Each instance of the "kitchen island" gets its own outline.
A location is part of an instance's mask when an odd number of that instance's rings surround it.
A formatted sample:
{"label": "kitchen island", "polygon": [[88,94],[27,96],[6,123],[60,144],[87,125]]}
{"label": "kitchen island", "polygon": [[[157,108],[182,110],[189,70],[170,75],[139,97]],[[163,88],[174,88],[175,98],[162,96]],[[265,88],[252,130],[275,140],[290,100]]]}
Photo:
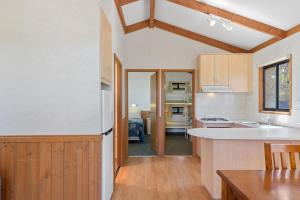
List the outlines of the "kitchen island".
{"label": "kitchen island", "polygon": [[256,128],[197,128],[188,130],[188,133],[193,136],[197,137],[199,150],[198,152],[201,159],[201,181],[205,187],[214,199],[221,199],[221,181],[215,172],[218,170],[265,170],[264,151],[264,142],[291,144],[300,144],[300,129],[274,126],[264,125]]}

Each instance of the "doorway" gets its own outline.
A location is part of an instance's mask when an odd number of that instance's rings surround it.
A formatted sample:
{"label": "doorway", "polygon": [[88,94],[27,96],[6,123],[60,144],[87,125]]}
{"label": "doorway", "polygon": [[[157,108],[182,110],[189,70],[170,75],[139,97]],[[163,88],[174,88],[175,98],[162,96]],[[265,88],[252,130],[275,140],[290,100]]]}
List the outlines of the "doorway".
{"label": "doorway", "polygon": [[161,103],[162,95],[161,91],[163,86],[162,81],[162,71],[155,69],[128,69],[126,72],[126,110],[127,128],[128,126],[126,137],[127,135],[128,156],[160,156],[164,155],[164,140],[162,132],[163,128],[163,114]]}
{"label": "doorway", "polygon": [[164,91],[165,99],[164,103],[165,109],[165,134],[166,146],[165,155],[192,155],[192,141],[190,137],[187,132],[191,127],[192,129],[194,108],[193,103],[193,72],[180,70],[181,71],[173,71],[169,70],[164,72]]}
{"label": "doorway", "polygon": [[[183,72],[191,74],[192,78],[191,87],[191,104],[189,110],[190,115],[188,128],[195,127],[196,123],[195,116],[195,96],[196,92],[195,83],[195,69],[184,69],[180,70],[176,69],[136,69],[126,69],[125,72],[125,85],[126,89],[125,96],[126,127],[124,138],[124,143],[126,147],[127,156],[144,156],[140,154],[131,154],[129,147],[130,143],[128,140],[129,132],[129,123],[130,119],[129,113],[130,109],[135,109],[141,111],[138,111],[140,118],[150,118],[150,128],[151,126],[150,135],[150,147],[155,153],[154,155],[160,156],[164,156],[166,153],[167,142],[166,141],[166,131],[165,127],[167,126],[166,121],[166,110],[165,103],[166,93],[165,89],[166,85],[165,81],[165,76],[167,72]],[[151,72],[156,74],[155,78],[152,78],[152,84],[154,81],[156,85],[154,90],[154,86],[153,88],[151,97],[154,97],[154,92],[157,97],[152,99],[150,110],[150,112],[148,108],[148,113],[142,112],[143,111],[138,104],[139,103],[129,102],[129,78],[130,74],[136,72]],[[188,148],[189,148],[188,153],[180,153],[176,152],[172,153],[167,153],[167,155],[191,155],[190,145],[192,144],[192,155],[196,155],[196,142],[195,138],[191,138],[186,135],[184,136],[189,139],[184,142],[189,141]],[[183,132],[186,134],[186,131]],[[143,123],[146,124],[146,122]]]}
{"label": "doorway", "polygon": [[157,97],[156,92],[157,88],[156,87],[157,75],[155,71],[146,71],[140,72],[133,71],[129,72],[127,77],[128,81],[128,144],[128,156],[152,156],[156,155],[155,149],[154,147],[155,139],[154,137],[156,133],[156,101]]}

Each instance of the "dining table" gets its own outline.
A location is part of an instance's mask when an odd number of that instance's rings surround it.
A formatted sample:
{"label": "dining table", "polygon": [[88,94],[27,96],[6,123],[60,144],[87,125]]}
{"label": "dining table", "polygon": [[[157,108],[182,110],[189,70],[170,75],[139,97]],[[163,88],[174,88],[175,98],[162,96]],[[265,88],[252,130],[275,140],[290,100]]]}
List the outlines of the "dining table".
{"label": "dining table", "polygon": [[222,181],[222,200],[300,200],[300,170],[217,170],[217,174],[218,174]]}

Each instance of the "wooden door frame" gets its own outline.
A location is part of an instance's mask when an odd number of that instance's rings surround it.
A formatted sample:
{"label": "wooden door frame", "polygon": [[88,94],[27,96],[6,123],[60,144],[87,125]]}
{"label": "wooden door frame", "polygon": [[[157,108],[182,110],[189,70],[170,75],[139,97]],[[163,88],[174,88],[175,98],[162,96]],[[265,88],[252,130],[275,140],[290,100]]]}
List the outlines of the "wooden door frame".
{"label": "wooden door frame", "polygon": [[[119,167],[123,166],[122,165],[122,115],[123,115],[122,110],[122,64],[120,60],[116,54],[114,54],[114,112],[114,121],[113,142],[113,166],[114,176],[115,178],[117,174],[115,171],[115,148],[117,144],[118,149],[117,156],[117,162]],[[119,138],[117,142],[115,138],[115,137],[116,131],[118,131],[118,134]],[[121,87],[118,87],[116,80],[121,81]],[[120,109],[115,109],[118,107]]]}
{"label": "wooden door frame", "polygon": [[[194,69],[162,69],[163,73],[168,72],[183,72],[192,73],[192,127],[195,128],[197,127],[196,112],[196,99],[195,99],[197,91],[196,84],[196,70]],[[192,155],[195,156],[197,155],[197,138],[193,136],[192,137]],[[165,96],[165,90],[163,90],[163,96]],[[165,79],[161,80],[164,82],[165,82]],[[164,142],[165,140],[165,133],[164,135]],[[163,122],[165,123],[165,118]],[[163,77],[165,77],[164,75]],[[164,106],[163,107],[164,109]]]}
{"label": "wooden door frame", "polygon": [[[161,105],[161,100],[160,102],[161,96],[161,86],[161,78],[158,77],[161,76],[162,72],[162,70],[160,69],[125,69],[125,112],[126,118],[125,116],[126,129],[124,139],[127,142],[124,142],[126,147],[126,160],[128,157],[128,117],[129,113],[128,106],[129,108],[128,101],[128,74],[131,72],[153,72],[157,74],[157,76],[156,101],[157,105]],[[164,147],[161,142],[164,134],[159,131],[157,134],[157,140],[155,141],[159,141],[157,152],[156,152],[158,156],[163,156],[164,154]],[[161,111],[161,106],[157,106],[157,113],[163,113],[162,109]],[[158,124],[163,124],[159,118],[158,120]]]}
{"label": "wooden door frame", "polygon": [[[125,69],[125,113],[126,117],[125,118],[126,128],[124,136],[124,139],[126,142],[123,141],[125,145],[125,149],[126,161],[128,157],[128,112],[129,114],[128,105],[128,72],[154,72],[157,74],[157,78],[158,82],[156,92],[157,90],[157,105],[161,105],[156,107],[160,109],[158,109],[158,113],[161,113],[161,117],[158,121],[158,127],[160,131],[157,134],[157,141],[159,141],[157,155],[160,156],[164,156],[165,154],[166,143],[165,126],[164,104],[165,98],[164,81],[164,72],[185,72],[192,73],[192,124],[193,128],[197,128],[196,112],[195,107],[196,109],[196,98],[195,100],[197,90],[196,85],[196,69]],[[192,152],[194,156],[198,154],[196,152],[197,148],[197,137],[192,137]]]}

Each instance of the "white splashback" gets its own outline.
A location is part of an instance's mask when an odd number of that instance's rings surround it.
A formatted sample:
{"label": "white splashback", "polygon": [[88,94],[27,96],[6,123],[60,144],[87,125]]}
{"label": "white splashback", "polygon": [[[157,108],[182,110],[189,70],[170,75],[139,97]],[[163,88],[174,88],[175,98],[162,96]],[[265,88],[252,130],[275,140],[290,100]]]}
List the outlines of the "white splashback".
{"label": "white splashback", "polygon": [[196,116],[198,119],[204,117],[221,117],[231,119],[245,119],[246,116],[247,94],[243,93],[198,93],[196,96]]}

